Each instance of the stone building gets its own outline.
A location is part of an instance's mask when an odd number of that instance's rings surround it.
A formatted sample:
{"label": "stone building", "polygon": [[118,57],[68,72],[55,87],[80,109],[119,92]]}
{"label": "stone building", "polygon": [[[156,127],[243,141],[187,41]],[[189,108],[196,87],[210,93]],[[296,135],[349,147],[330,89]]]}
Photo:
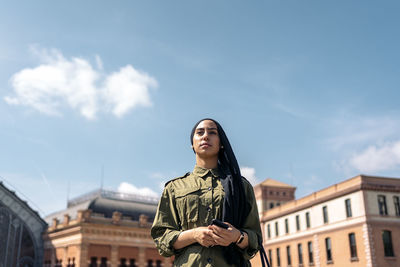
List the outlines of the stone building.
{"label": "stone building", "polygon": [[[305,197],[285,203],[272,209],[263,210],[261,221],[265,249],[272,262],[272,267],[289,266],[341,266],[377,267],[394,266],[400,266],[400,205],[400,179],[360,175],[313,193]],[[259,266],[258,258],[253,261],[253,266]]]}
{"label": "stone building", "polygon": [[44,237],[44,267],[54,267],[84,267],[150,267],[171,266],[172,259],[160,256],[150,235],[150,229],[157,207],[158,199],[102,190],[98,190],[68,201],[67,209],[50,215],[46,217],[49,227]]}
{"label": "stone building", "polygon": [[6,188],[4,184],[0,181],[0,267],[18,266],[29,267],[37,267],[42,266],[43,254],[43,247],[42,234],[46,228],[46,223],[39,215],[36,211],[32,210],[26,202],[22,200],[12,191]]}

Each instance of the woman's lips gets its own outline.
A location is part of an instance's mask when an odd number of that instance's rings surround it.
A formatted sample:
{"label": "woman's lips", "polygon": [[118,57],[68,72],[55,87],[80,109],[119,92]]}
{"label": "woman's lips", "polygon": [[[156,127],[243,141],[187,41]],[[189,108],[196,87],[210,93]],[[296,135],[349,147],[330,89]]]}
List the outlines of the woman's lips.
{"label": "woman's lips", "polygon": [[204,144],[200,144],[200,147],[210,147],[211,145],[207,143],[202,143]]}

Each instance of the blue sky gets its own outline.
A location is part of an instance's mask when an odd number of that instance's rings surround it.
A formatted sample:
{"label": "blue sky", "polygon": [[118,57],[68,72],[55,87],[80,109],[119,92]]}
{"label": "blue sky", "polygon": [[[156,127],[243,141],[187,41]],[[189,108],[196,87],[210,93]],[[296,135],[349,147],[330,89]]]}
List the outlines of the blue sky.
{"label": "blue sky", "polygon": [[189,136],[191,128],[198,119],[211,116],[222,124],[230,139],[244,173],[254,184],[268,177],[297,186],[297,198],[362,173],[381,176],[400,177],[400,116],[399,99],[400,70],[399,3],[394,1],[253,1],[86,1],[23,1],[16,3],[3,3],[0,12],[0,154],[0,175],[7,185],[15,189],[44,215],[65,208],[69,183],[70,198],[100,187],[103,166],[105,188],[154,195],[159,194],[165,181],[191,170],[194,165],[194,155],[190,148]]}

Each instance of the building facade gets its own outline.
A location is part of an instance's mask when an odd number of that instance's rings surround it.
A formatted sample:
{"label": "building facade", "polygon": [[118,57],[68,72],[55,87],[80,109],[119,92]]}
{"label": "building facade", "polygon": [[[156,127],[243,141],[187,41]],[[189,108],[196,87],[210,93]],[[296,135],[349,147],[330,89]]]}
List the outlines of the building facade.
{"label": "building facade", "polygon": [[125,194],[111,191],[98,190],[69,201],[67,209],[48,216],[46,220],[50,225],[44,237],[44,267],[54,267],[88,267],[167,267],[171,266],[172,259],[160,256],[150,235],[150,230],[156,211],[158,199]]}
{"label": "building facade", "polygon": [[[272,209],[264,210],[261,220],[265,250],[274,267],[281,266],[350,266],[369,267],[400,266],[400,209],[400,179],[368,176],[360,175],[329,187],[302,198],[288,202]],[[254,266],[259,266],[257,259],[252,261]]]}
{"label": "building facade", "polygon": [[42,235],[47,226],[46,222],[40,217],[38,213],[31,208],[29,206],[26,202],[22,200],[12,191],[6,188],[4,184],[0,181],[0,267],[16,266],[31,267],[37,267],[42,266],[43,256],[43,244]]}
{"label": "building facade", "polygon": [[254,186],[254,192],[260,217],[266,211],[274,208],[295,199],[295,192],[296,188],[287,184],[269,178],[265,180],[265,181]]}

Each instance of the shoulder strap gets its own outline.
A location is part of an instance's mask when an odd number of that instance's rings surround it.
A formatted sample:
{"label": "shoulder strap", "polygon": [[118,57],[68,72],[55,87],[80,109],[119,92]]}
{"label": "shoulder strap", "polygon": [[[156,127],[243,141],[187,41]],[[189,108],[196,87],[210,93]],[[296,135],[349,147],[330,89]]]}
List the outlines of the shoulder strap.
{"label": "shoulder strap", "polygon": [[262,244],[258,244],[260,245],[260,251],[259,249],[261,261],[262,265],[262,267],[265,267],[266,266],[265,263],[267,264],[267,267],[270,267],[270,264],[267,257],[266,253]]}
{"label": "shoulder strap", "polygon": [[191,172],[187,172],[185,175],[178,177],[175,178],[170,180],[169,181],[165,183],[164,188],[166,186],[171,182],[175,180],[187,177],[190,173]]}

